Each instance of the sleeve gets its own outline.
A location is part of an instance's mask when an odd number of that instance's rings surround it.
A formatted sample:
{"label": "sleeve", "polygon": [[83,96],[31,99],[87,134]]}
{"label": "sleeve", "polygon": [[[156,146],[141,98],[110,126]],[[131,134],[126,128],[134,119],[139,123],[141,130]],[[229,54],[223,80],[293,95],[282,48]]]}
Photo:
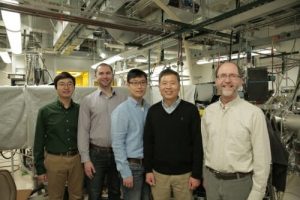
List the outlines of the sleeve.
{"label": "sleeve", "polygon": [[206,122],[206,112],[205,109],[201,119],[201,134],[202,138],[203,152],[203,157],[204,163],[203,163],[205,166],[205,154],[206,150],[207,138],[208,138],[207,134],[207,130],[205,122]]}
{"label": "sleeve", "polygon": [[266,121],[263,113],[259,110],[261,112],[256,112],[253,117],[252,126],[253,128],[251,132],[251,138],[253,153],[253,178],[252,176],[253,184],[252,189],[248,197],[248,200],[261,199],[264,197],[268,179],[270,171],[271,160],[270,145],[269,138],[267,130]]}
{"label": "sleeve", "polygon": [[151,117],[152,109],[150,108],[147,114],[144,129],[143,143],[144,145],[144,162],[145,172],[147,173],[152,172],[153,168],[153,163],[152,165],[153,158],[153,154],[154,148],[153,150],[154,144],[154,135],[152,130],[152,126]]}
{"label": "sleeve", "polygon": [[126,137],[128,132],[129,116],[127,116],[128,112],[117,107],[112,113],[111,118],[111,128],[112,142],[112,146],[116,163],[117,167],[117,169],[120,173],[122,177],[122,178],[126,178],[133,175],[130,169],[129,164],[127,160],[126,143]]}
{"label": "sleeve", "polygon": [[203,155],[203,151],[202,140],[200,125],[201,124],[200,120],[200,116],[198,111],[196,107],[194,107],[192,116],[192,128],[193,148],[193,162],[192,177],[197,179],[201,179],[202,177]]}
{"label": "sleeve", "polygon": [[38,175],[40,175],[46,173],[46,170],[44,164],[44,152],[46,136],[46,125],[44,121],[43,112],[43,111],[41,108],[38,113],[37,119],[36,126],[35,134],[33,151],[34,153],[34,162],[37,174]]}
{"label": "sleeve", "polygon": [[91,124],[90,113],[88,98],[84,98],[84,99],[80,105],[79,111],[78,124],[78,148],[81,158],[81,162],[83,163],[89,161],[90,161],[89,150],[89,141]]}

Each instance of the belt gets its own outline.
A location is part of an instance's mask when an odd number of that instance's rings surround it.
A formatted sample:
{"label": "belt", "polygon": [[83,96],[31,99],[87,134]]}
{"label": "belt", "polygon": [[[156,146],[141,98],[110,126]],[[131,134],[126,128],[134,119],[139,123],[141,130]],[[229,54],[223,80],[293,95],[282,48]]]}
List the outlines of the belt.
{"label": "belt", "polygon": [[92,149],[98,151],[103,151],[112,153],[113,151],[111,147],[103,147],[90,143],[90,149]]}
{"label": "belt", "polygon": [[63,152],[55,152],[47,151],[48,154],[56,155],[63,156],[74,156],[78,154],[79,153],[78,150],[69,150],[71,151]]}
{"label": "belt", "polygon": [[144,161],[142,158],[127,158],[128,162],[131,163],[143,165]]}
{"label": "belt", "polygon": [[243,172],[238,172],[228,173],[220,172],[209,167],[206,167],[210,172],[214,174],[216,178],[224,180],[230,180],[239,179],[247,176],[252,175],[252,172],[242,173]]}

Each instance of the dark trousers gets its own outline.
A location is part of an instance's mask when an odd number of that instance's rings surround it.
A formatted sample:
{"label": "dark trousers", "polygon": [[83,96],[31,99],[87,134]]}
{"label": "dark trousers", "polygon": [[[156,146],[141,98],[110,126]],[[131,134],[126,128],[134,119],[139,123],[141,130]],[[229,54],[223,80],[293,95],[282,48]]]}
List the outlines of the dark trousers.
{"label": "dark trousers", "polygon": [[145,173],[144,168],[141,164],[133,163],[129,163],[130,168],[132,172],[133,178],[133,188],[128,188],[122,185],[124,200],[150,200],[150,189],[149,185],[145,182]]}
{"label": "dark trousers", "polygon": [[96,172],[94,175],[93,179],[91,179],[87,178],[87,188],[88,192],[89,200],[102,200],[101,196],[105,180],[107,180],[108,195],[108,199],[111,200],[120,200],[120,179],[117,171],[113,153],[112,151],[109,151],[97,149],[92,148],[91,150],[90,148],[90,158],[95,168]]}
{"label": "dark trousers", "polygon": [[253,185],[251,175],[243,177],[244,178],[229,180],[224,180],[216,178],[215,175],[206,168],[204,170],[204,186],[206,190],[206,196],[207,200],[247,200]]}

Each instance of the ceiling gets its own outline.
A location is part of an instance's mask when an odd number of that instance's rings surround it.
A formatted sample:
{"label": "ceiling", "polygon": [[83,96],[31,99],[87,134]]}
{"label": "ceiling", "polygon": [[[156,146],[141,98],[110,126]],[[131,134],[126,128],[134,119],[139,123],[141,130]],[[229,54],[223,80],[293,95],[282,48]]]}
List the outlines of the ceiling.
{"label": "ceiling", "polygon": [[[99,62],[118,54],[123,58],[122,63],[126,63],[126,67],[138,67],[147,66],[147,61],[141,62],[136,62],[135,58],[150,57],[151,64],[168,63],[175,62],[179,63],[185,58],[185,51],[183,47],[188,43],[194,56],[209,56],[234,52],[241,49],[254,48],[259,45],[266,45],[272,42],[267,39],[278,35],[280,40],[286,40],[300,37],[299,30],[294,30],[300,23],[300,0],[294,0],[185,0],[18,0],[19,4],[13,4],[6,1],[0,0],[0,9],[22,13],[22,27],[23,53],[28,54],[35,52],[46,54],[53,54],[61,56],[77,56],[93,58]],[[9,48],[4,25],[1,20],[0,25],[0,41],[1,49]],[[282,30],[286,35],[274,30]],[[269,33],[263,35],[267,29]]]}

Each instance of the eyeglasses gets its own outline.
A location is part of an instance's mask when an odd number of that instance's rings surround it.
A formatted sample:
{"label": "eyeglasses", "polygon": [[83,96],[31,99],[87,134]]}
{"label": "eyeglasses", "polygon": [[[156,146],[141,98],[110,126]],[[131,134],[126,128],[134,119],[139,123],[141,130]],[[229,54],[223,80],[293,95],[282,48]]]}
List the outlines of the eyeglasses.
{"label": "eyeglasses", "polygon": [[225,80],[228,78],[232,80],[233,79],[241,78],[240,77],[240,75],[236,74],[221,74],[217,76],[218,79]]}
{"label": "eyeglasses", "polygon": [[58,85],[58,87],[73,87],[74,85],[74,84],[70,82],[66,83],[62,82],[60,82],[56,85]]}
{"label": "eyeglasses", "polygon": [[134,86],[138,86],[141,85],[142,86],[146,86],[147,84],[147,82],[145,81],[138,81],[140,82],[136,81],[133,81],[128,83]]}

